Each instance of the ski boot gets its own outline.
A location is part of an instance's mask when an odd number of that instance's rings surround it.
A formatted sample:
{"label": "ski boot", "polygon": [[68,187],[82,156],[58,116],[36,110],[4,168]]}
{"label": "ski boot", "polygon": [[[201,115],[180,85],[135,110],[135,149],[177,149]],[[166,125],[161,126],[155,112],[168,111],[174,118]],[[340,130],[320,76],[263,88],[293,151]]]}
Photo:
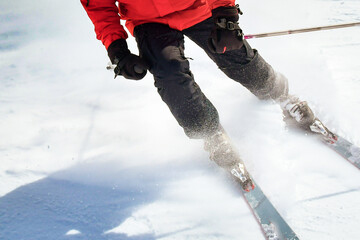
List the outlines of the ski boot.
{"label": "ski boot", "polygon": [[312,111],[308,105],[306,101],[300,101],[298,97],[291,95],[289,95],[284,98],[280,100],[280,105],[283,111],[284,115],[284,121],[290,126],[294,126],[302,128],[302,129],[310,131],[310,126],[314,123],[315,119],[314,113]]}
{"label": "ski boot", "polygon": [[296,97],[292,95],[288,95],[288,96],[280,101],[280,106],[282,107],[284,114],[284,121],[290,126],[296,126],[301,128],[308,132],[310,132],[321,135],[324,140],[332,144],[338,140],[336,135],[331,132],[319,119],[314,116],[314,114],[308,105],[306,101],[301,101]]}
{"label": "ski boot", "polygon": [[204,139],[204,149],[210,153],[210,159],[217,163],[221,167],[225,169],[231,173],[234,178],[238,181],[243,189],[248,192],[254,189],[254,184],[241,159],[239,155],[236,151],[234,147],[231,143],[230,139],[222,127],[220,127],[218,131],[217,131],[212,135]]}

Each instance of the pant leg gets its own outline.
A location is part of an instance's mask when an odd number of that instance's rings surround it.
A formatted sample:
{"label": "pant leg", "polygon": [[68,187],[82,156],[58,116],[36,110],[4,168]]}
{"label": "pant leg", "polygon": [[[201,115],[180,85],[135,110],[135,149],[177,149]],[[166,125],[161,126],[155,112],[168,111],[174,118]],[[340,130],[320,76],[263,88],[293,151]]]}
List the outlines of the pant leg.
{"label": "pant leg", "polygon": [[274,72],[273,68],[261,57],[256,49],[252,49],[246,40],[244,40],[244,45],[241,49],[237,50],[228,51],[222,54],[212,53],[208,47],[207,42],[214,24],[213,19],[210,18],[187,29],[182,32],[203,49],[208,55],[228,77],[240,83],[260,99],[277,99],[288,94],[288,84],[287,80],[283,75]]}
{"label": "pant leg", "polygon": [[188,60],[184,56],[184,35],[179,31],[172,29],[166,25],[155,23],[148,23],[135,27],[135,35],[138,45],[140,56],[147,61],[150,67],[149,71],[154,75],[155,85],[162,99],[167,105],[179,124],[190,138],[202,138],[216,130],[219,125],[219,117],[216,109],[205,96],[194,80],[193,74],[191,73]]}

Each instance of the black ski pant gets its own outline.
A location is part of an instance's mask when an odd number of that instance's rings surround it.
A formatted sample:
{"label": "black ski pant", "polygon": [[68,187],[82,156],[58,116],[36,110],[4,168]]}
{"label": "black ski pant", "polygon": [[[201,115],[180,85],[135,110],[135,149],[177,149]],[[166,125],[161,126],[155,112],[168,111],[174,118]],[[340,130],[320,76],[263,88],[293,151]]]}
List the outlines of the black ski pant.
{"label": "black ski pant", "polygon": [[140,56],[148,62],[149,66],[149,71],[154,75],[155,85],[162,99],[167,105],[179,124],[190,138],[203,138],[214,133],[219,127],[219,117],[216,109],[203,93],[195,81],[193,75],[190,70],[189,63],[184,54],[184,34],[201,47],[225,74],[230,78],[240,83],[261,99],[277,99],[287,91],[287,81],[283,79],[277,78],[271,66],[265,62],[255,49],[252,49],[246,41],[243,47],[238,50],[228,51],[222,54],[211,53],[207,45],[207,42],[214,24],[213,19],[210,18],[182,31],[174,30],[167,25],[156,23],[148,23],[140,25],[135,28],[135,35],[138,45]]}

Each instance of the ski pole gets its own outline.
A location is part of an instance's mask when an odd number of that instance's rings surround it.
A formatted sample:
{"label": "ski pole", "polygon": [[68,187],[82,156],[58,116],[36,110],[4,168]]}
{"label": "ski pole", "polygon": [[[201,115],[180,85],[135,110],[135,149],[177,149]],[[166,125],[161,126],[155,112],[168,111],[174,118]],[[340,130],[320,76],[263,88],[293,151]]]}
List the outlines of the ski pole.
{"label": "ski pole", "polygon": [[360,25],[360,22],[355,22],[353,23],[341,24],[324,26],[308,28],[306,28],[291,30],[282,31],[265,33],[257,34],[253,34],[245,35],[244,38],[247,39],[260,38],[267,37],[271,37],[276,36],[293,34],[309,32],[317,31],[334,29],[350,27],[356,26]]}

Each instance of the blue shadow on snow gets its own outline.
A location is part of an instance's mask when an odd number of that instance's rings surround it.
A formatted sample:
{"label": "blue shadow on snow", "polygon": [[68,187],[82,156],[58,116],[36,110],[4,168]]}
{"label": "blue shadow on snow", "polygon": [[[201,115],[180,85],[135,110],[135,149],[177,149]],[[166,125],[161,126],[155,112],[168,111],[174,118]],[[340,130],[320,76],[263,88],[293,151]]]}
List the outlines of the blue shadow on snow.
{"label": "blue shadow on snow", "polygon": [[[139,235],[132,237],[122,234],[105,234],[103,233],[118,226],[128,218],[137,207],[154,201],[162,190],[167,179],[174,177],[176,172],[153,168],[138,168],[122,170],[113,170],[107,175],[106,171],[97,170],[96,166],[91,167],[84,165],[65,170],[54,175],[18,188],[4,196],[0,198],[0,240],[19,240],[23,239],[46,240],[64,239],[68,240],[77,239],[97,240],[106,239],[150,240],[156,237],[152,234]],[[108,182],[114,181],[114,185],[98,183],[96,179],[103,177],[108,178]],[[79,230],[81,234],[71,235],[65,235],[68,231],[73,229]],[[81,180],[85,175],[85,181]]]}

